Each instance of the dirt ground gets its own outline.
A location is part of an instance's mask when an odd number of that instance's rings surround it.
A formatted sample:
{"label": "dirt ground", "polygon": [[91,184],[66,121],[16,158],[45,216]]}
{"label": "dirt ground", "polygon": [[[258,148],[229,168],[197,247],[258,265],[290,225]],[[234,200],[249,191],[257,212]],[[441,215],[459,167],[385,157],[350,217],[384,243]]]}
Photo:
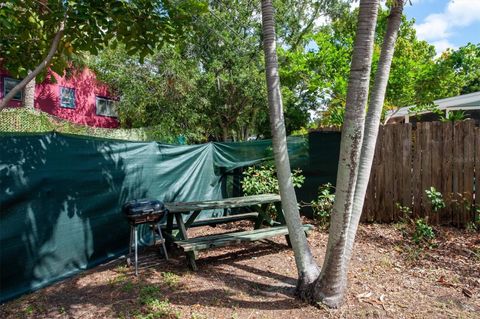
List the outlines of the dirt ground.
{"label": "dirt ground", "polygon": [[[392,318],[480,318],[480,234],[449,228],[437,228],[436,248],[420,250],[413,248],[394,225],[360,225],[349,275],[349,287],[344,306],[339,309],[331,310],[306,304],[296,299],[294,293],[296,270],[292,251],[287,247],[285,238],[279,237],[271,240],[223,248],[202,252],[198,261],[199,272],[188,271],[184,256],[178,252],[168,261],[158,258],[156,251],[150,248],[141,253],[139,278],[135,277],[123,258],[84,272],[74,277],[0,306],[0,318],[7,318],[201,318]],[[316,229],[308,239],[320,266],[324,255],[327,238],[327,232]],[[225,231],[233,227],[249,229],[251,224],[237,224],[211,228],[194,229],[193,235]]]}

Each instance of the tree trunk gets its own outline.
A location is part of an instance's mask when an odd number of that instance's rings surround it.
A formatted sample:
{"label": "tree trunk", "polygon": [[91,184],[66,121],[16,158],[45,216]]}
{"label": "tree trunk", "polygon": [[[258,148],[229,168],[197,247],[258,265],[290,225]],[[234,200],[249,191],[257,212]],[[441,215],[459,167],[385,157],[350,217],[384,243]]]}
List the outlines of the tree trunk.
{"label": "tree trunk", "polygon": [[229,127],[221,125],[223,126],[221,126],[222,130],[222,142],[226,142],[229,136],[229,133],[228,128]]}
{"label": "tree trunk", "polygon": [[292,181],[287,147],[285,126],[283,114],[283,109],[278,70],[276,47],[274,14],[272,0],[262,0],[262,19],[263,43],[265,55],[266,71],[266,78],[268,94],[269,115],[272,134],[273,151],[283,209],[290,237],[291,244],[294,251],[298,274],[297,291],[302,296],[306,290],[314,281],[318,276],[319,270],[308,245],[305,234],[303,230],[298,208],[297,200]]}
{"label": "tree trunk", "polygon": [[373,90],[371,94],[366,120],[361,154],[358,175],[357,185],[355,190],[354,203],[353,209],[355,218],[351,221],[355,228],[355,233],[359,222],[369,181],[371,169],[374,157],[376,143],[381,117],[389,76],[391,64],[393,57],[396,41],[400,26],[404,4],[404,0],[399,0],[393,3],[390,14],[387,20],[387,27],[382,46],[378,67],[376,72]]}
{"label": "tree trunk", "polygon": [[358,167],[362,145],[365,115],[365,111],[368,99],[369,83],[374,40],[374,35],[378,11],[379,0],[360,0],[358,22],[350,72],[347,94],[345,115],[342,133],[336,190],[335,204],[332,211],[327,249],[321,274],[314,284],[309,296],[316,302],[320,301],[330,307],[338,307],[342,304],[347,284],[347,274],[356,228],[352,227],[352,221],[356,218],[353,214],[353,203],[357,179]]}
{"label": "tree trunk", "polygon": [[26,84],[26,85],[24,89],[23,102],[23,106],[26,108],[30,109],[34,109],[35,88],[35,78]]}
{"label": "tree trunk", "polygon": [[25,85],[35,79],[36,76],[46,67],[47,67],[54,55],[57,50],[58,45],[63,34],[64,28],[64,20],[60,24],[59,29],[56,34],[53,40],[49,51],[45,59],[31,72],[19,83],[0,101],[0,111],[6,107],[11,99],[19,92],[24,89]]}

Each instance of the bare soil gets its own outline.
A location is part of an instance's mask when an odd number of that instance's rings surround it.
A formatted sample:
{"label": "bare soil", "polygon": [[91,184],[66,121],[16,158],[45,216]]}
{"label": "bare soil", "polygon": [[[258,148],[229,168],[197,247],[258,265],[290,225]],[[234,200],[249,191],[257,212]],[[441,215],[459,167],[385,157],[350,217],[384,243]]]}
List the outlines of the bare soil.
{"label": "bare soil", "polygon": [[[295,298],[296,269],[292,250],[288,248],[284,236],[270,240],[201,252],[198,262],[199,271],[193,273],[187,268],[184,256],[178,252],[168,261],[159,258],[155,249],[148,248],[141,252],[139,277],[134,276],[131,268],[125,266],[125,257],[87,271],[81,274],[0,306],[0,318],[232,318],[474,318],[480,318],[480,234],[449,228],[436,227],[436,248],[419,249],[408,241],[394,225],[360,225],[349,275],[349,287],[344,306],[334,310],[307,304]],[[316,229],[308,239],[320,266],[325,252],[327,235],[325,231]],[[251,229],[251,225],[246,223],[194,229],[191,235],[228,231],[233,227]]]}

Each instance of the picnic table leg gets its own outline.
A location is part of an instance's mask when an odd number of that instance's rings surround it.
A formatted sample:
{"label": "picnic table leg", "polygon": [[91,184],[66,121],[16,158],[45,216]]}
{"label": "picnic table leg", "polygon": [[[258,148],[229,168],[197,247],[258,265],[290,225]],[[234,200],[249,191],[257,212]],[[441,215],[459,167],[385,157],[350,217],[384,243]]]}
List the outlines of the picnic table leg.
{"label": "picnic table leg", "polygon": [[258,216],[255,222],[254,229],[260,229],[264,221],[265,219],[266,221],[267,217],[266,215],[268,214],[267,210],[269,206],[269,204],[263,204],[259,210],[258,215]]}
{"label": "picnic table leg", "polygon": [[[285,225],[286,223],[285,218],[282,207],[281,202],[277,202],[274,204],[277,212],[277,220],[280,224]],[[292,248],[292,247],[289,235],[287,234],[285,237],[288,247]]]}
{"label": "picnic table leg", "polygon": [[277,212],[277,216],[276,221],[283,225],[287,224],[286,223],[282,207],[281,202],[275,202],[274,204]]}
{"label": "picnic table leg", "polygon": [[[177,235],[181,238],[178,238],[182,240],[186,240],[188,239],[188,235],[186,229],[181,213],[176,213],[178,214],[175,214],[176,221],[179,229],[179,234]],[[185,252],[187,261],[189,267],[194,271],[198,270],[198,268],[195,261],[195,252],[191,251],[187,251],[189,252]]]}
{"label": "picnic table leg", "polygon": [[172,236],[173,225],[173,221],[174,215],[171,213],[170,212],[167,216],[167,222],[165,232],[166,236],[165,237],[166,243],[168,248],[170,248],[172,244],[172,240],[173,234]]}

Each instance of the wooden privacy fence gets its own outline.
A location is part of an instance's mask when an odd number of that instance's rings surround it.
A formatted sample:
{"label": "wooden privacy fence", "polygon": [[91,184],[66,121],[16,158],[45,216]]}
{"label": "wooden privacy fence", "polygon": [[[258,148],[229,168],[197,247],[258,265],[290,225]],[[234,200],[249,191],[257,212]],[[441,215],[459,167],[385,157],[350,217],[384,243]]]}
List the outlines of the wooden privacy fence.
{"label": "wooden privacy fence", "polygon": [[[403,215],[397,203],[406,207],[410,207],[415,217],[428,217],[429,221],[435,224],[444,224],[463,225],[474,220],[475,216],[475,205],[480,206],[480,128],[476,126],[474,121],[461,121],[452,123],[432,122],[417,123],[415,128],[410,124],[392,124],[380,127],[374,159],[362,216],[363,221],[387,222],[398,221]],[[425,192],[432,186],[441,192],[447,207],[434,212]]]}

